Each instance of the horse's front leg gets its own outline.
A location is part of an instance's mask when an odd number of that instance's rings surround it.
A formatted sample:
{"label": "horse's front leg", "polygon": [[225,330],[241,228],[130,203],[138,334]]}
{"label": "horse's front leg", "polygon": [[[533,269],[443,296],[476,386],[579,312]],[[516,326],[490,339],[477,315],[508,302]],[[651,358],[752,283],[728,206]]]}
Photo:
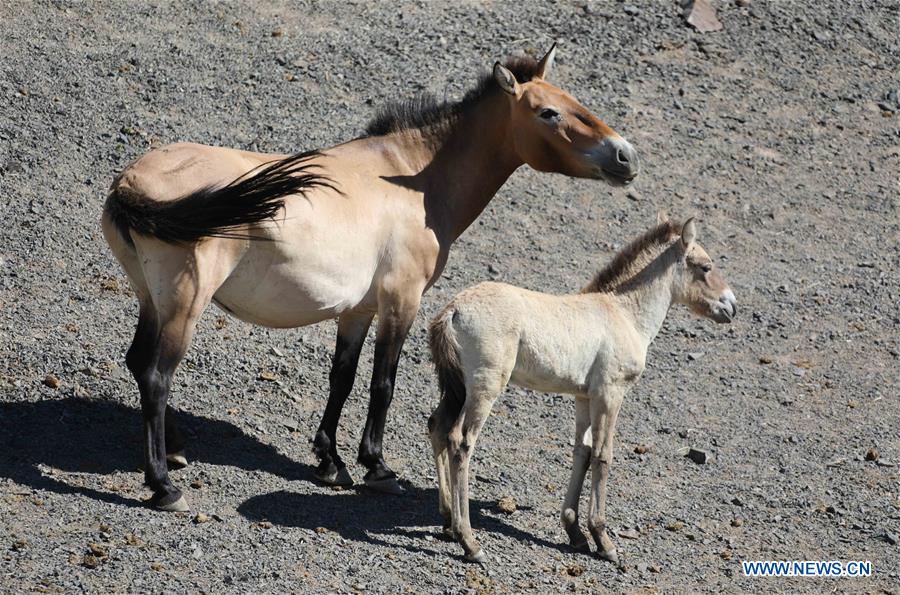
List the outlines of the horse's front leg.
{"label": "horse's front leg", "polygon": [[602,393],[593,397],[590,404],[592,438],[591,461],[592,481],[588,527],[598,547],[599,557],[618,565],[619,561],[615,546],[607,533],[606,505],[608,476],[613,454],[614,431],[617,418],[625,392],[622,387],[613,385],[604,387]]}
{"label": "horse's front leg", "polygon": [[397,369],[403,345],[418,310],[421,297],[421,288],[411,288],[402,296],[388,296],[380,300],[378,315],[379,321],[375,347],[373,373],[370,389],[370,400],[367,418],[359,450],[358,461],[369,469],[363,480],[370,488],[393,494],[400,494],[404,491],[397,481],[396,475],[385,463],[382,452],[383,436],[387,413],[393,396]]}
{"label": "horse's front leg", "polygon": [[360,353],[373,317],[370,313],[361,315],[346,313],[339,318],[336,346],[329,377],[330,389],[328,400],[320,425],[314,438],[314,451],[319,459],[320,463],[315,473],[316,478],[325,483],[332,485],[347,486],[352,485],[353,480],[338,454],[336,446],[336,431],[343,406],[353,387]]}
{"label": "horse's front leg", "polygon": [[575,442],[571,475],[566,495],[562,506],[561,519],[562,525],[568,536],[571,544],[576,550],[588,553],[589,549],[587,539],[579,527],[578,516],[580,496],[586,473],[591,461],[592,438],[590,431],[591,426],[590,401],[586,398],[580,396],[576,397]]}

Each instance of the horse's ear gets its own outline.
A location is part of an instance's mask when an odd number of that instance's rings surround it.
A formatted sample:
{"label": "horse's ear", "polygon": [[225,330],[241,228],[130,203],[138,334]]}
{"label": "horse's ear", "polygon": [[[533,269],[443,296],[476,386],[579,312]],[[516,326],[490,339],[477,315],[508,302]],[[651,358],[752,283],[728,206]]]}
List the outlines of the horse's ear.
{"label": "horse's ear", "polygon": [[518,94],[519,88],[515,77],[511,71],[503,66],[500,62],[496,62],[493,69],[493,76],[498,85],[507,93],[514,96]]}
{"label": "horse's ear", "polygon": [[534,78],[539,79],[546,80],[553,67],[557,45],[555,41],[552,46],[545,56],[539,61],[536,74],[535,74]]}
{"label": "horse's ear", "polygon": [[686,247],[692,244],[696,239],[696,224],[694,218],[690,218],[685,223],[682,229],[681,236],[682,243]]}

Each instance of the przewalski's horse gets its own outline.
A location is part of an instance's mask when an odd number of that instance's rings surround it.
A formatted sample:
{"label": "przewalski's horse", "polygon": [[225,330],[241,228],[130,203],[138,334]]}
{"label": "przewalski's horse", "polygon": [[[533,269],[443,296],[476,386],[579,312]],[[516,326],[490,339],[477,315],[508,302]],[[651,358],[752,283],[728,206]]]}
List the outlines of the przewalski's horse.
{"label": "przewalski's horse", "polygon": [[508,58],[458,103],[442,104],[426,98],[391,106],[370,124],[366,136],[324,150],[292,156],[264,154],[192,144],[176,144],[154,150],[132,163],[113,183],[101,222],[107,242],[125,270],[139,301],[140,311],[135,337],[125,359],[140,390],[145,436],[145,480],[154,492],[152,503],[163,510],[187,510],[188,504],[168,477],[166,459],[183,462],[183,442],[166,411],[171,379],[193,336],[197,320],[210,301],[242,320],[271,327],[298,327],[337,317],[337,342],[330,375],[330,394],[313,446],[320,461],[316,476],[327,483],[346,485],[353,482],[336,449],[336,430],[341,410],[353,384],[360,351],[374,316],[379,318],[368,414],[357,459],[369,469],[364,479],[369,486],[393,493],[403,491],[382,456],[382,439],[402,345],[419,308],[421,296],[441,275],[452,242],[473,222],[512,172],[525,163],[538,170],[627,184],[638,172],[638,161],[632,146],[565,92],[547,82],[556,46],[542,59]]}
{"label": "przewalski's horse", "polygon": [[685,304],[697,313],[721,323],[730,322],[736,313],[735,297],[703,248],[695,240],[695,225],[691,219],[683,227],[666,221],[644,233],[616,256],[580,294],[561,296],[544,294],[498,283],[483,283],[460,292],[430,325],[430,342],[441,391],[441,400],[428,425],[438,471],[440,508],[446,531],[459,540],[468,559],[483,562],[485,554],[473,535],[468,512],[468,468],[476,440],[495,400],[509,382],[539,391],[573,394],[576,402],[576,423],[572,473],[562,509],[562,524],[575,548],[589,552],[587,541],[578,524],[578,502],[587,469],[590,465],[592,478],[588,526],[603,558],[617,563],[615,548],[606,531],[606,486],[612,455],[615,422],[625,394],[643,372],[647,351],[673,303]]}

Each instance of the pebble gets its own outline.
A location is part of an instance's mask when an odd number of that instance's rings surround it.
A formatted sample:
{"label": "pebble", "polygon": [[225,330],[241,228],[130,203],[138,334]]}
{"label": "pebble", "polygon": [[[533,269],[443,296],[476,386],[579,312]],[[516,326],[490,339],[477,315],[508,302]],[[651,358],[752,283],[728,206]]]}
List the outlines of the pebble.
{"label": "pebble", "polygon": [[669,523],[665,528],[670,531],[675,532],[679,531],[683,529],[685,525],[682,521],[676,521]]}
{"label": "pebble", "polygon": [[629,4],[623,5],[623,10],[627,15],[632,16],[636,16],[640,14],[640,10],[636,6]]}
{"label": "pebble", "polygon": [[739,518],[734,518],[731,522],[731,526],[734,527],[741,527],[744,523],[743,519]]}
{"label": "pebble", "polygon": [[645,445],[641,444],[639,445],[638,445],[634,448],[634,452],[639,455],[647,453],[649,451],[649,447]]}
{"label": "pebble", "polygon": [[703,450],[690,447],[687,451],[684,456],[685,456],[694,462],[698,464],[706,464],[709,460],[709,456],[707,452]]}
{"label": "pebble", "polygon": [[59,378],[52,374],[47,374],[42,383],[52,389],[57,389],[61,386],[61,382]]}
{"label": "pebble", "polygon": [[498,500],[497,504],[497,508],[502,512],[507,514],[511,514],[516,511],[517,507],[516,501],[510,496],[503,496]]}
{"label": "pebble", "polygon": [[194,524],[200,524],[208,522],[211,518],[206,514],[201,512],[197,513],[193,519]]}
{"label": "pebble", "polygon": [[879,452],[875,447],[868,449],[865,455],[865,461],[877,461],[879,458]]}
{"label": "pebble", "polygon": [[640,533],[636,530],[630,528],[617,532],[617,535],[623,538],[630,539],[637,539],[640,537]]}
{"label": "pebble", "polygon": [[900,540],[897,535],[889,531],[885,531],[882,535],[882,539],[886,542],[891,545],[897,545]]}

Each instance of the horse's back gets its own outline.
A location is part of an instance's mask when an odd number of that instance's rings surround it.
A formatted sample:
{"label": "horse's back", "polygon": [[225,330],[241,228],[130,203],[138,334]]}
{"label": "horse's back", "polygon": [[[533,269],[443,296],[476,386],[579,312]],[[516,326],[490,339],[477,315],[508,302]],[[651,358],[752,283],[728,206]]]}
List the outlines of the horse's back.
{"label": "horse's back", "polygon": [[258,153],[229,148],[183,142],[167,145],[154,149],[140,157],[127,166],[114,182],[111,190],[127,190],[149,200],[163,202],[177,199],[205,187],[217,187],[230,182],[263,163],[285,157],[287,155]]}

